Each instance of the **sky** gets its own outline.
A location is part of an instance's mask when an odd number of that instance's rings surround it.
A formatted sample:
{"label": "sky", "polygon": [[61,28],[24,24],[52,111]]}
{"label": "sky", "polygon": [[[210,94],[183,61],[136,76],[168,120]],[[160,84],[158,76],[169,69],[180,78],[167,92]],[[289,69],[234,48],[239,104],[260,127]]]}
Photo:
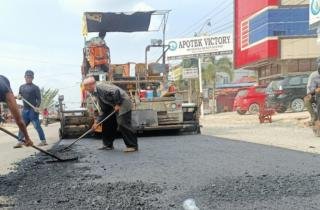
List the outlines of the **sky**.
{"label": "sky", "polygon": [[[26,1],[20,0],[1,0],[0,9],[0,74],[7,76],[11,82],[12,89],[16,94],[20,85],[24,83],[24,72],[28,69],[35,71],[35,78],[34,83],[40,87],[49,88],[56,88],[60,90],[59,94],[64,94],[67,107],[80,107],[80,83],[81,79],[80,68],[82,60],[82,51],[84,40],[81,31],[82,14],[86,11],[111,12],[122,12],[160,10],[171,10],[167,24],[166,39],[187,37],[191,37],[203,27],[202,32],[217,34],[232,32],[233,8],[232,0],[115,0],[30,0]],[[110,48],[112,63],[117,64],[131,62],[144,62],[144,52],[146,45],[150,44],[150,39],[159,39],[163,36],[161,32],[137,33],[107,33],[105,40]],[[155,50],[150,53],[150,58],[155,60],[161,55]],[[211,19],[211,26],[203,26],[207,19]],[[159,22],[155,19],[151,24],[155,25]]]}

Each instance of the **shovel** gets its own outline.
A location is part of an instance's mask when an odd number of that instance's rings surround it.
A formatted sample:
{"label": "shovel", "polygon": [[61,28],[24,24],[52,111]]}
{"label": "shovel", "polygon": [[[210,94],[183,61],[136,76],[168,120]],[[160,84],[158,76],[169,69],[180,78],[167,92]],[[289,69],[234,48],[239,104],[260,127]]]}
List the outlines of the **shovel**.
{"label": "shovel", "polygon": [[[70,149],[70,147],[74,145],[74,144],[82,139],[84,138],[82,137],[86,137],[85,136],[93,131],[94,130],[90,129],[87,131],[78,138],[73,142],[61,150],[62,151],[66,151]],[[101,121],[96,125],[98,126],[100,125],[108,119],[114,114],[117,112],[115,110],[111,113]]]}
{"label": "shovel", "polygon": [[37,108],[33,105],[27,100],[22,97],[21,99],[33,109],[34,109],[35,112],[39,112],[38,108]]}
{"label": "shovel", "polygon": [[[31,147],[32,147],[37,150],[49,156],[51,156],[51,157],[56,159],[58,163],[59,162],[65,162],[78,160],[78,157],[66,159],[62,159],[59,157],[51,153],[40,148],[36,146],[32,145]],[[18,140],[19,140],[19,137],[7,130],[1,127],[0,126],[0,130],[14,138]],[[50,162],[56,162],[54,161],[47,161]]]}

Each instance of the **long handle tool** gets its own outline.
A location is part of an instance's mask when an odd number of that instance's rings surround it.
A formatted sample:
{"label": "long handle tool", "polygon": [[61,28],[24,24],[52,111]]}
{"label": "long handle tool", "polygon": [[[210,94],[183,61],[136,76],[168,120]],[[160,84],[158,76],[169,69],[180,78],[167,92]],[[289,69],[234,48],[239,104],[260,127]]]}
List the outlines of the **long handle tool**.
{"label": "long handle tool", "polygon": [[[85,136],[93,131],[94,130],[90,129],[87,131],[78,138],[73,142],[61,150],[61,151],[65,151],[67,150],[76,143],[85,137]],[[108,119],[117,112],[115,111],[114,111],[110,114],[97,124],[98,127],[100,125]]]}
{"label": "long handle tool", "polygon": [[[53,158],[57,159],[58,162],[62,162],[73,161],[78,159],[78,157],[66,159],[62,159],[59,157],[51,153],[40,148],[36,146],[32,145],[31,147],[32,147],[37,150],[47,155],[52,157]],[[0,126],[0,130],[14,138],[18,140],[19,140],[19,137],[7,130],[1,127]]]}
{"label": "long handle tool", "polygon": [[37,108],[33,105],[27,100],[23,98],[21,99],[27,104],[33,109],[34,109],[35,112],[39,112],[39,109]]}

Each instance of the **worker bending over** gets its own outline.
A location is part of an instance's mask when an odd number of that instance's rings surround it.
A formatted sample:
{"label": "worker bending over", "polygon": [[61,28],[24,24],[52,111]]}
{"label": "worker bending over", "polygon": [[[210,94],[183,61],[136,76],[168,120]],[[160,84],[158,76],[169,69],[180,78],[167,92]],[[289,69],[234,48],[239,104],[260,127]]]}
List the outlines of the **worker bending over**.
{"label": "worker bending over", "polygon": [[86,91],[87,91],[96,97],[103,113],[103,114],[99,116],[96,122],[92,127],[93,130],[96,130],[97,124],[114,111],[117,113],[113,115],[107,120],[102,123],[102,136],[103,144],[104,146],[100,149],[107,150],[113,150],[113,143],[116,137],[117,129],[119,130],[122,135],[125,144],[127,148],[123,152],[134,152],[138,150],[137,137],[134,130],[131,125],[131,119],[132,103],[129,97],[126,92],[117,86],[110,84],[104,83],[96,84],[94,77],[88,75],[83,81],[83,85]]}

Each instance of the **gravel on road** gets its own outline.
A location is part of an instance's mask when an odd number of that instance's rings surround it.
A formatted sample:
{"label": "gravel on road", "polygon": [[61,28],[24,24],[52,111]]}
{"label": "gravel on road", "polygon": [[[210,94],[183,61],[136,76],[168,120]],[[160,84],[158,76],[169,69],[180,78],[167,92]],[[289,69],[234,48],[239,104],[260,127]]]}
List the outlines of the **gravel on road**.
{"label": "gravel on road", "polygon": [[[18,209],[182,209],[183,201],[189,198],[193,198],[200,209],[314,209],[319,208],[320,200],[320,155],[294,151],[261,145],[228,140],[201,135],[191,136],[168,136],[140,138],[139,153],[125,154],[121,151],[124,147],[122,141],[115,141],[115,151],[105,151],[97,150],[101,145],[101,141],[90,139],[85,139],[78,144],[70,151],[66,153],[56,153],[64,157],[80,156],[80,160],[73,162],[47,164],[48,157],[39,154],[35,157],[31,157],[19,163],[16,171],[6,175],[0,176],[0,199],[0,207]],[[56,151],[71,141],[65,140],[51,151]]]}

